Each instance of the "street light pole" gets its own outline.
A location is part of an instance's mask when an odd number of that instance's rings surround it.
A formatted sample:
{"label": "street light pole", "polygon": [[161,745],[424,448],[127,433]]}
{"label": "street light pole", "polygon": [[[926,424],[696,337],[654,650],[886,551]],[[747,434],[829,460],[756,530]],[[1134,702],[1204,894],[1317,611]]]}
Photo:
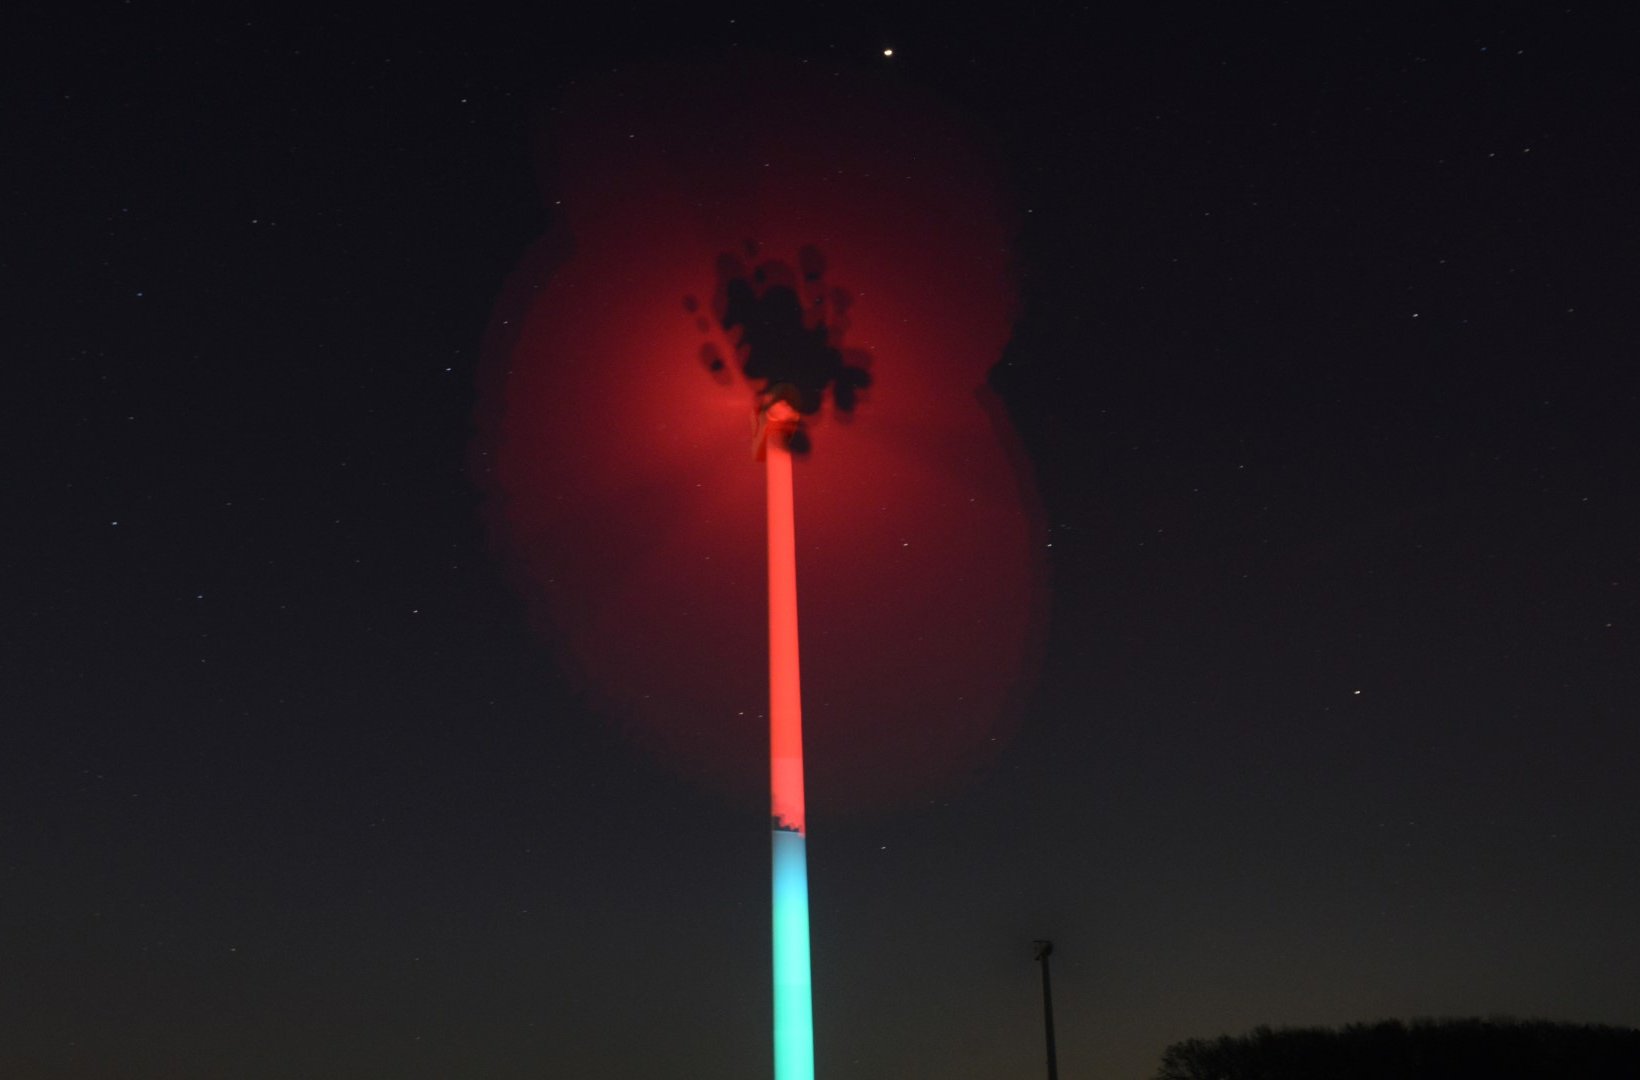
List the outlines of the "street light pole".
{"label": "street light pole", "polygon": [[1036,960],[1041,963],[1046,1044],[1048,1080],[1057,1080],[1058,1076],[1052,1001],[1049,958],[1053,950],[1053,942],[1046,940],[1039,940],[1033,943],[1036,947]]}

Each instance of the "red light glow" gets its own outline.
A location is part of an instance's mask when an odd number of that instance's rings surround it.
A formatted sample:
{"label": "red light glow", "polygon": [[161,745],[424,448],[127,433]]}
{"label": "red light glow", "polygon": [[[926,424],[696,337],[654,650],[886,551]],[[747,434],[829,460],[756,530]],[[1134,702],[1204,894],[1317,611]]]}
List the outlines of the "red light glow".
{"label": "red light glow", "polygon": [[[528,253],[498,306],[487,351],[478,448],[493,530],[571,672],[631,735],[688,774],[745,790],[762,787],[764,772],[764,471],[751,454],[755,390],[731,367],[716,378],[699,362],[706,345],[731,358],[736,345],[703,302],[719,287],[716,266],[725,253],[795,265],[807,245],[825,253],[824,278],[802,285],[847,300],[847,319],[829,325],[842,346],[869,355],[871,382],[851,416],[829,407],[805,420],[813,451],[769,465],[795,471],[810,777],[829,809],[894,801],[947,787],[991,759],[1015,721],[1042,613],[1043,575],[1029,484],[1017,468],[1005,419],[983,387],[1011,332],[1014,305],[1008,277],[1012,220],[967,132],[914,92],[763,60],[735,69],[645,69],[618,74],[565,103],[544,171],[562,226]],[[777,663],[773,701],[785,700]]]}

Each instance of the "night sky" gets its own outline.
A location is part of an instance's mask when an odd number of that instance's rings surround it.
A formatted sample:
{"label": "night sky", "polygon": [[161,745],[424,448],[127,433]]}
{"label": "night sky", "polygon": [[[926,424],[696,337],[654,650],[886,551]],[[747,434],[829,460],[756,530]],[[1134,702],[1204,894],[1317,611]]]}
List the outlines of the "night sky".
{"label": "night sky", "polygon": [[0,178],[9,497],[0,532],[7,587],[0,650],[0,1075],[19,1078],[762,1077],[769,1074],[768,806],[760,793],[713,784],[639,737],[581,679],[493,529],[481,433],[486,346],[526,252],[569,220],[551,197],[554,108],[613,72],[768,56],[941,102],[993,148],[1021,226],[1009,250],[1018,316],[988,382],[1017,429],[1045,556],[1047,606],[1034,682],[996,751],[931,793],[824,816],[848,791],[809,793],[817,1063],[822,1077],[975,1079],[1043,1074],[1036,938],[1051,937],[1062,1075],[1143,1078],[1172,1040],[1272,1026],[1491,1014],[1640,1026],[1640,674],[1639,144],[1633,54],[1604,7],[1464,4],[1403,15],[1376,4],[1346,16],[1270,4],[1254,16],[1170,6],[1146,17],[1004,11],[930,18],[771,8],[389,17],[212,9],[185,15],[140,3],[97,6],[15,27]]}

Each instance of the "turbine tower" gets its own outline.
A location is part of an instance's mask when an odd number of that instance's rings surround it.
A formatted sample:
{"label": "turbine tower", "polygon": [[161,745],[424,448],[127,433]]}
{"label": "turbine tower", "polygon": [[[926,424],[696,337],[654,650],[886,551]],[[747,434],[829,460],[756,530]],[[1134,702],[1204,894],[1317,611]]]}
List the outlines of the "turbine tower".
{"label": "turbine tower", "polygon": [[775,1080],[813,1080],[814,1073],[804,781],[799,658],[792,452],[790,442],[800,416],[789,402],[777,397],[762,411],[757,451],[765,463],[768,573],[772,864],[772,953]]}

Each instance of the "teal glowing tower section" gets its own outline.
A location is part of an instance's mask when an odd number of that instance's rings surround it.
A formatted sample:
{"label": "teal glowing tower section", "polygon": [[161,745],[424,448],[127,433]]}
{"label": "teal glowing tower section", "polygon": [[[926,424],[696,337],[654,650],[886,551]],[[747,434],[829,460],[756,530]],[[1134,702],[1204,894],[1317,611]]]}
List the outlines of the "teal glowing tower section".
{"label": "teal glowing tower section", "polygon": [[773,961],[775,1080],[810,1080],[814,1077],[812,1015],[805,838],[801,833],[776,828],[773,833]]}
{"label": "teal glowing tower section", "polygon": [[799,664],[792,456],[787,442],[799,416],[786,402],[777,400],[767,409],[762,447],[766,471],[769,601],[773,996],[775,1080],[813,1080],[814,1072],[804,785]]}

